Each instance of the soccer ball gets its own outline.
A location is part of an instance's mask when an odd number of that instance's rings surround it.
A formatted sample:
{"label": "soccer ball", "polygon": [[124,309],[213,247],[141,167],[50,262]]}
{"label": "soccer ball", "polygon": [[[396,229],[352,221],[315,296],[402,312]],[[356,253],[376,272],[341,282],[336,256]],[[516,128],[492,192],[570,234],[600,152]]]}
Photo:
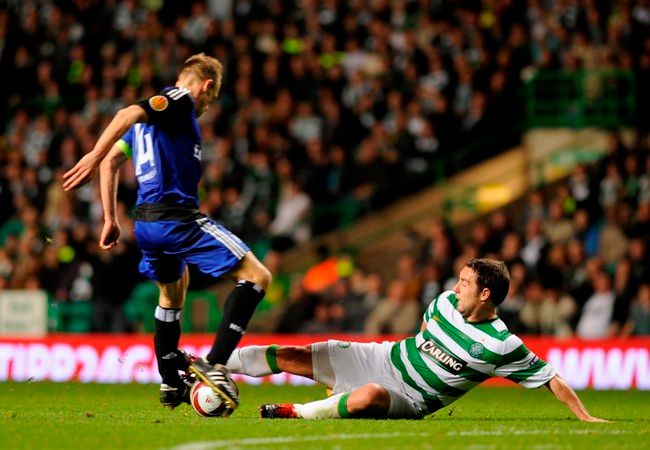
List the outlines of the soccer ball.
{"label": "soccer ball", "polygon": [[206,417],[227,417],[231,415],[233,411],[209,386],[201,381],[196,381],[192,386],[190,392],[191,407],[196,411],[197,414]]}

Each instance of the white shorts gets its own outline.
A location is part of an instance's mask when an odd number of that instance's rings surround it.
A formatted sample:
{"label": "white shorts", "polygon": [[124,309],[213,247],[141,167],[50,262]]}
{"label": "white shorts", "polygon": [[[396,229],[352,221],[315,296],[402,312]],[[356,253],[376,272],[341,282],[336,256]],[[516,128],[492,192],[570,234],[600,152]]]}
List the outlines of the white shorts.
{"label": "white shorts", "polygon": [[333,340],[311,344],[312,354],[313,374],[315,380],[333,389],[333,393],[348,393],[369,383],[376,383],[387,389],[390,395],[390,406],[387,418],[418,419],[427,414],[425,404],[420,404],[407,394],[407,387],[396,370],[390,362],[390,353],[393,343],[389,342],[375,343],[361,343]]}

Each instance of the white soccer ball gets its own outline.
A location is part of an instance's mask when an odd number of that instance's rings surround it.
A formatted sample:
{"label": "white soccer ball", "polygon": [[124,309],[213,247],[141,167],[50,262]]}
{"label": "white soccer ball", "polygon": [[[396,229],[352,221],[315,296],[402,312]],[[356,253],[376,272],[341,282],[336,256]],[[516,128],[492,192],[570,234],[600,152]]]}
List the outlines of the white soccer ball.
{"label": "white soccer ball", "polygon": [[233,411],[210,387],[201,381],[196,381],[192,386],[190,393],[191,404],[194,410],[200,415],[206,417],[228,417]]}

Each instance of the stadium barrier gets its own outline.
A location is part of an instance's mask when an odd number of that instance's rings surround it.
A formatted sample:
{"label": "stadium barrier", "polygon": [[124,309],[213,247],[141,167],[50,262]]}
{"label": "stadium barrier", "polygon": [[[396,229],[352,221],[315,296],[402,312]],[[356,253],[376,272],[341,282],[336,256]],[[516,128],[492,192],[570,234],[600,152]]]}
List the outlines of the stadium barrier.
{"label": "stadium barrier", "polygon": [[[0,336],[0,381],[43,381],[64,382],[71,381],[105,383],[160,383],[152,345],[152,336],[145,334],[52,334],[45,337],[35,338]],[[629,389],[650,390],[650,337],[591,341],[584,341],[572,339],[559,341],[551,338],[530,337],[523,339],[527,346],[539,356],[554,365],[558,371],[576,389],[608,389],[625,390]],[[314,342],[330,339],[365,342],[400,339],[398,336],[373,337],[357,335],[258,335],[245,335],[242,345],[304,345]],[[286,374],[278,374],[259,379],[236,375],[235,379],[243,383],[254,384],[264,383],[304,385],[314,383],[304,378]],[[214,336],[206,334],[195,334],[182,336],[181,346],[193,354],[206,354]],[[504,379],[493,379],[486,383],[490,385],[513,385]]]}

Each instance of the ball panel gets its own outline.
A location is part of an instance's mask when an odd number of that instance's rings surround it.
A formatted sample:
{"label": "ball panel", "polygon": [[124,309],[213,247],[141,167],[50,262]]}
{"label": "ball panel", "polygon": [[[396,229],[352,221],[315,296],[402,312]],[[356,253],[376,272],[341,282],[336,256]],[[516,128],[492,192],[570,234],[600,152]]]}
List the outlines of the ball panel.
{"label": "ball panel", "polygon": [[197,381],[193,385],[190,392],[191,404],[194,410],[200,415],[206,417],[221,417],[230,415],[227,406],[215,392],[207,385],[201,381]]}

